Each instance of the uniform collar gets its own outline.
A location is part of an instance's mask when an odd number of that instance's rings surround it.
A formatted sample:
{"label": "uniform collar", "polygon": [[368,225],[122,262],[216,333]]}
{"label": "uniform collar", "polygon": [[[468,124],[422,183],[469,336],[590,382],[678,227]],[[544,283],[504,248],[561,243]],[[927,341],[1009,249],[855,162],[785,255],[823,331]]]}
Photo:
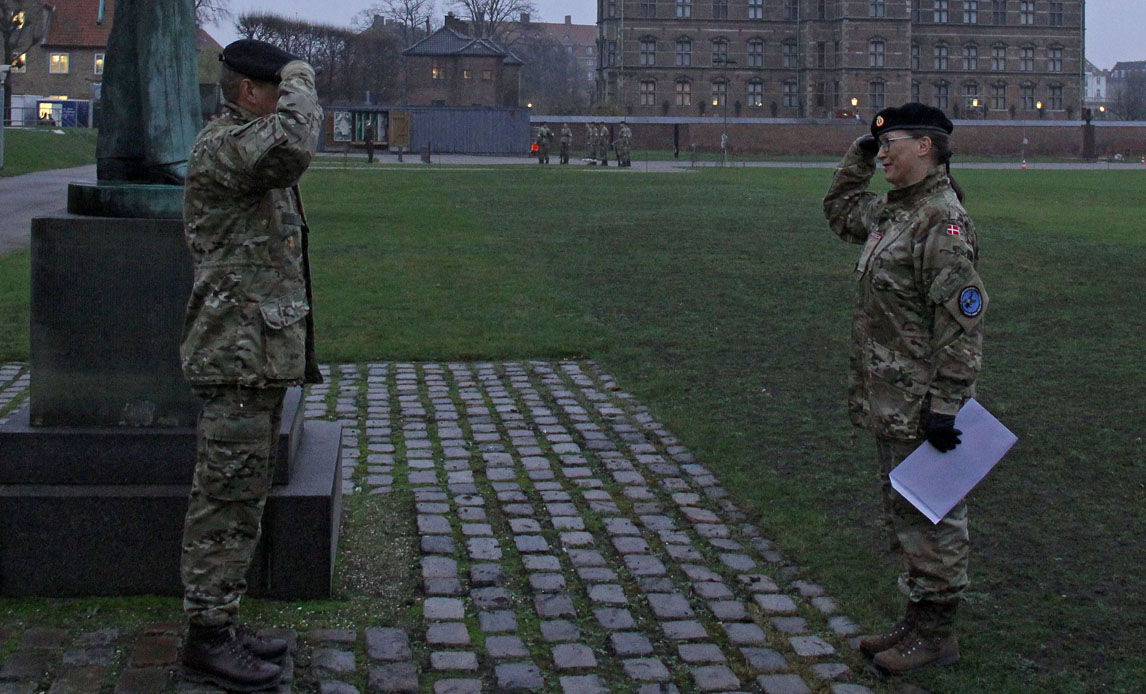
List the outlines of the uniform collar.
{"label": "uniform collar", "polygon": [[887,201],[891,204],[905,204],[927,195],[944,186],[948,185],[948,177],[944,169],[938,167],[927,175],[923,180],[911,185],[890,190],[887,194]]}
{"label": "uniform collar", "polygon": [[231,116],[236,121],[240,124],[245,124],[253,121],[258,118],[254,113],[247,110],[232,101],[225,101],[223,107],[225,112]]}

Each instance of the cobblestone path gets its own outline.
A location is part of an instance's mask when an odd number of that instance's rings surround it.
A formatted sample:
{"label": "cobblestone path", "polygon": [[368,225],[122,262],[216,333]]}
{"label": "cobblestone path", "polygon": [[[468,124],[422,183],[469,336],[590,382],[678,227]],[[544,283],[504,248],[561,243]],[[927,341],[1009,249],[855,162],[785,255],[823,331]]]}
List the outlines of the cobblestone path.
{"label": "cobblestone path", "polygon": [[[436,694],[525,691],[569,694],[705,692],[734,692],[859,694],[872,691],[855,681],[853,648],[859,628],[818,585],[798,578],[798,572],[727,497],[719,480],[672,433],[592,362],[531,361],[500,363],[382,363],[326,367],[327,383],[306,391],[305,417],[340,420],[344,425],[343,488],[346,495],[386,495],[396,487],[411,490],[415,503],[421,570],[420,625],[410,630],[370,627],[286,632],[303,656],[284,688],[318,689],[324,694],[358,694],[364,681],[367,692],[432,692]],[[116,693],[198,690],[170,676],[181,637],[180,625],[153,625],[136,634],[35,628],[0,630],[0,655],[10,646],[0,666],[0,694],[96,692],[112,681]],[[0,410],[28,389],[27,371],[20,364],[0,366]],[[110,656],[118,648],[131,651],[126,658]],[[399,608],[379,605],[382,615]]]}

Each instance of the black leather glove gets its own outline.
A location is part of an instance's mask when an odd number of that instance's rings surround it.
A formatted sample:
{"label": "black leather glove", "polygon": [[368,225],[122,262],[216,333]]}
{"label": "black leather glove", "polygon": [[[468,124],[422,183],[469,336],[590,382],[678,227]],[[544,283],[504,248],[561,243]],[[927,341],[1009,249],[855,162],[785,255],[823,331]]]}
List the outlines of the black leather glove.
{"label": "black leather glove", "polygon": [[939,451],[944,453],[957,447],[961,442],[960,436],[962,431],[954,427],[955,419],[953,415],[930,413],[924,427],[926,439]]}
{"label": "black leather glove", "polygon": [[861,151],[868,157],[874,157],[878,154],[880,147],[879,141],[874,137],[870,135],[865,135],[859,139],[858,144]]}

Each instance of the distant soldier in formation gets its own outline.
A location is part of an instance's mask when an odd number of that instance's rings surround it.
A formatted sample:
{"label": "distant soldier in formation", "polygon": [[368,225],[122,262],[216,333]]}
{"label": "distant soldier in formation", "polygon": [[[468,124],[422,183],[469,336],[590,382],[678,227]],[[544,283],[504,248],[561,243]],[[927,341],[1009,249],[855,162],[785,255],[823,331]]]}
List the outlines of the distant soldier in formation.
{"label": "distant soldier in formation", "polygon": [[602,166],[608,166],[608,152],[610,144],[610,132],[608,126],[602,122],[598,124],[597,133],[597,158]]}
{"label": "distant soldier in formation", "polygon": [[368,160],[368,163],[373,163],[376,133],[375,125],[373,120],[369,120],[364,129],[364,140],[365,148]]}
{"label": "distant soldier in formation", "polygon": [[538,131],[536,141],[538,146],[537,155],[539,164],[549,164],[549,150],[551,141],[553,137],[552,131],[548,127],[547,123],[542,123]]}
{"label": "distant soldier in formation", "polygon": [[569,155],[572,143],[573,135],[572,131],[568,124],[564,122],[560,136],[560,164],[564,165],[569,163]]}
{"label": "distant soldier in formation", "polygon": [[632,133],[625,121],[621,121],[619,129],[619,135],[615,145],[618,159],[618,166],[623,167],[631,167],[631,147]]}
{"label": "distant soldier in formation", "polygon": [[591,165],[595,165],[597,156],[597,129],[593,123],[586,123],[586,138],[587,158]]}

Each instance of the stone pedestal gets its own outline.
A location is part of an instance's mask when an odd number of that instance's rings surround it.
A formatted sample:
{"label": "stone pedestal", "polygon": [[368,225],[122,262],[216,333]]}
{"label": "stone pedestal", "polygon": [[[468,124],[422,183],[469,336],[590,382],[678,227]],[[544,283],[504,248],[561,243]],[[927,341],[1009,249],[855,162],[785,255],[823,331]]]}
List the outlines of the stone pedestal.
{"label": "stone pedestal", "polygon": [[[182,593],[179,572],[180,538],[195,459],[195,422],[201,405],[183,379],[177,352],[193,273],[179,219],[61,215],[33,220],[31,252],[31,382],[29,403],[0,426],[0,596],[66,596]],[[262,538],[248,579],[252,594],[287,599],[326,597],[330,592],[341,510],[341,425],[324,422],[305,422],[300,410],[301,389],[290,389],[285,403],[279,458],[264,518]]]}

